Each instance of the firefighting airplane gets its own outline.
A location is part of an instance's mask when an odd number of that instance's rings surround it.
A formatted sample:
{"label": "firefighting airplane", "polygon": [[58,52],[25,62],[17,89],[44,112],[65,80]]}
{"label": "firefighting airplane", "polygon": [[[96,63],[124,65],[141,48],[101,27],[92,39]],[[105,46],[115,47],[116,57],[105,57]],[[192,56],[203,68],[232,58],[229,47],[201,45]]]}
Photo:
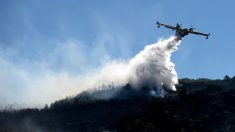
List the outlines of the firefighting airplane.
{"label": "firefighting airplane", "polygon": [[206,37],[207,40],[210,34],[209,32],[209,34],[198,32],[192,31],[196,28],[191,27],[193,28],[184,28],[184,29],[181,27],[182,23],[181,25],[177,23],[175,27],[173,26],[168,25],[164,24],[161,23],[157,21],[156,24],[159,29],[161,26],[162,26],[166,28],[168,28],[176,31],[175,35],[177,36],[180,41],[182,38],[190,33],[192,34],[201,35]]}

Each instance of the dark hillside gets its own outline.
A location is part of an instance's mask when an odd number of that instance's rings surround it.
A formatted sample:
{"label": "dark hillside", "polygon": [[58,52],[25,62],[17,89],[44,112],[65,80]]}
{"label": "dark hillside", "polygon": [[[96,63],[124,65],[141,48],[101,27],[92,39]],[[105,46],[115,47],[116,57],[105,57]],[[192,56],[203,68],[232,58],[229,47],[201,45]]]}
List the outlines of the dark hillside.
{"label": "dark hillside", "polygon": [[196,80],[186,79],[181,79],[177,92],[170,92],[163,98],[159,98],[148,96],[145,89],[138,91],[132,90],[130,85],[125,86],[116,96],[115,98],[108,100],[93,100],[86,96],[85,92],[75,98],[68,98],[54,102],[50,107],[47,106],[43,109],[39,109],[7,110],[0,111],[0,132],[57,132],[75,132],[79,131],[84,132],[102,131],[139,132],[209,132],[235,132],[235,78],[226,78],[223,80],[218,80],[200,79]]}

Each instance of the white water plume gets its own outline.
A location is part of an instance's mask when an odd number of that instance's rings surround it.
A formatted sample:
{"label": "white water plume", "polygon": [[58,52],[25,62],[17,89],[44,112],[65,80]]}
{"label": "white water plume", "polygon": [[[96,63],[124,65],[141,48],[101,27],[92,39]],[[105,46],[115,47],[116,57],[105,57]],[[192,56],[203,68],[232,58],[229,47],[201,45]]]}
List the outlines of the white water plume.
{"label": "white water plume", "polygon": [[86,80],[82,81],[83,86],[87,88],[93,88],[98,86],[102,89],[101,85],[108,85],[112,84],[112,86],[117,87],[123,86],[128,83],[132,85],[134,89],[135,88],[139,89],[143,87],[147,87],[151,89],[156,89],[161,91],[164,88],[168,90],[177,91],[175,86],[178,82],[177,74],[175,70],[175,66],[173,62],[171,62],[171,57],[172,53],[178,49],[177,47],[181,41],[175,37],[171,37],[165,40],[159,40],[157,43],[148,45],[139,53],[133,58],[128,61],[124,62],[118,61],[113,61],[103,66],[101,70],[91,76]]}
{"label": "white water plume", "polygon": [[[171,61],[171,56],[173,52],[177,50],[177,46],[181,43],[176,37],[171,37],[164,40],[159,40],[157,43],[148,45],[134,57],[127,61],[120,61],[114,60],[103,65],[100,69],[90,73],[77,76],[69,74],[65,71],[61,72],[54,72],[45,67],[42,69],[36,70],[32,73],[26,69],[21,68],[0,56],[0,66],[3,71],[0,77],[0,107],[4,108],[6,106],[10,104],[16,104],[17,107],[40,107],[55,101],[55,100],[62,99],[68,96],[73,96],[85,91],[91,91],[118,88],[112,91],[115,91],[128,83],[132,85],[133,88],[139,89],[143,87],[147,87],[154,90],[156,88],[161,90],[164,88],[174,91],[176,90],[175,86],[178,82],[177,74],[175,70],[174,65]],[[107,93],[106,97],[111,97]],[[70,53],[68,50],[66,53]]]}

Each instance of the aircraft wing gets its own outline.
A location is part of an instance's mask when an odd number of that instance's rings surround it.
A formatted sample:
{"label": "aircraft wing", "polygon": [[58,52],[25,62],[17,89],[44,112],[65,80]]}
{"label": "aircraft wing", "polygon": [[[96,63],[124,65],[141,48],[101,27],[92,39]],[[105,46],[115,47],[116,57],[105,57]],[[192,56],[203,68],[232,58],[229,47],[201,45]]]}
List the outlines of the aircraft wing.
{"label": "aircraft wing", "polygon": [[157,21],[157,23],[156,23],[159,29],[160,25],[161,26],[174,30],[177,28],[169,25],[168,25],[160,23]]}
{"label": "aircraft wing", "polygon": [[201,33],[202,32],[189,31],[189,33],[199,35],[206,36],[207,39],[210,34],[209,32],[209,34]]}

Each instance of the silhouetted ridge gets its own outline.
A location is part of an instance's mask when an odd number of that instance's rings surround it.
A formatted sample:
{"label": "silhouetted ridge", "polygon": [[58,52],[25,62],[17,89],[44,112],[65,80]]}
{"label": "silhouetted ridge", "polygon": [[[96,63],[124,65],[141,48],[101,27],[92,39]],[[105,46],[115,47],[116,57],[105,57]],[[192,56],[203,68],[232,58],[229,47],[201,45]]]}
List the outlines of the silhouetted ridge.
{"label": "silhouetted ridge", "polygon": [[219,80],[199,79],[195,80],[189,79],[185,79],[179,80],[180,84],[177,87],[177,92],[168,92],[164,98],[158,98],[150,96],[148,87],[137,90],[132,88],[132,87],[129,83],[115,92],[113,98],[107,99],[91,98],[91,95],[106,95],[103,93],[98,93],[103,91],[99,91],[96,93],[88,93],[84,92],[73,98],[68,98],[54,102],[50,106],[46,105],[44,109],[26,109],[15,111],[3,110],[0,114],[0,131],[13,132],[41,131],[46,132],[75,132],[80,131],[85,132],[96,131],[100,132],[104,131],[133,132],[167,132],[171,131],[178,132],[235,132],[235,86],[234,88],[235,78],[226,78],[223,80]]}

